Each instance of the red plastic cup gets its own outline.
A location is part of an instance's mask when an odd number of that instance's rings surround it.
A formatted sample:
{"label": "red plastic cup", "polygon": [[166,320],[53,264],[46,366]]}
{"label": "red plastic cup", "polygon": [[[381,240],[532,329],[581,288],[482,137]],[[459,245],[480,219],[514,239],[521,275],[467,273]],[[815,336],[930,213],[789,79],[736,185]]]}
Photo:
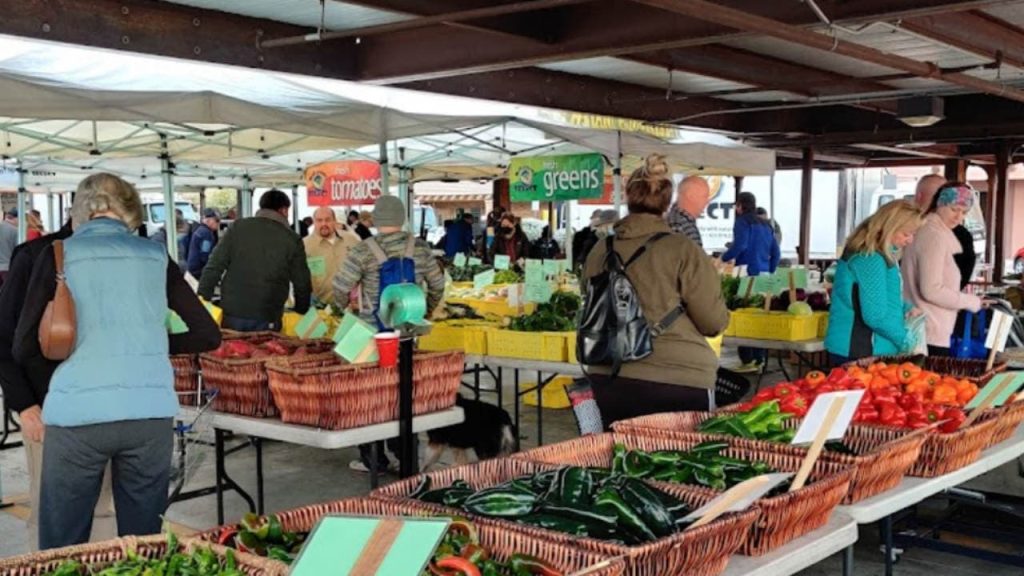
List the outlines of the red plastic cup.
{"label": "red plastic cup", "polygon": [[395,367],[397,365],[399,346],[399,334],[395,332],[382,332],[374,336],[379,358],[378,362],[380,367],[385,368]]}

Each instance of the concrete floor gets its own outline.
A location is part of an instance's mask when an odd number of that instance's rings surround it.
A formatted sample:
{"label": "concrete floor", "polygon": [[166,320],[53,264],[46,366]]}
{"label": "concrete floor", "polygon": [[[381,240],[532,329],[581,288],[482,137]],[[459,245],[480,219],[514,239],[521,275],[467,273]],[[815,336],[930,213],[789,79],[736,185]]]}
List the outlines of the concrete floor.
{"label": "concrete floor", "polygon": [[[365,495],[370,489],[367,475],[348,470],[348,462],[357,457],[357,449],[326,451],[265,442],[264,458],[267,511],[280,511],[315,503]],[[0,477],[4,502],[16,502],[16,506],[0,511],[0,557],[27,552],[24,522],[27,481],[23,449],[0,450]],[[921,549],[910,549],[902,557],[895,572],[902,576],[931,576],[938,574],[990,576],[1020,575],[1024,569]],[[186,530],[200,530],[217,525],[215,499],[211,496],[173,504],[168,511],[166,519]],[[877,529],[872,525],[861,528],[860,540],[856,548],[856,574],[868,576],[883,574]],[[544,441],[549,443],[577,437],[577,430],[570,410],[544,410]],[[228,473],[247,490],[255,492],[254,451],[247,449],[227,458]],[[536,408],[523,406],[522,411],[522,447],[527,448],[536,445]],[[211,485],[213,477],[213,452],[201,462],[187,489]],[[833,557],[803,572],[800,576],[831,576],[841,574],[838,557]],[[227,520],[236,519],[248,511],[244,501],[236,495],[230,493],[225,496]],[[510,390],[505,390],[506,409],[511,411]],[[765,383],[777,380],[780,376],[768,376]],[[735,361],[726,357],[722,364],[727,366]],[[441,462],[448,465],[451,457],[449,453]],[[483,399],[493,401],[494,395],[484,394]],[[394,476],[385,476],[383,482],[391,481]],[[1024,481],[1014,475],[1015,481],[1024,485]],[[524,383],[530,379],[524,375]]]}

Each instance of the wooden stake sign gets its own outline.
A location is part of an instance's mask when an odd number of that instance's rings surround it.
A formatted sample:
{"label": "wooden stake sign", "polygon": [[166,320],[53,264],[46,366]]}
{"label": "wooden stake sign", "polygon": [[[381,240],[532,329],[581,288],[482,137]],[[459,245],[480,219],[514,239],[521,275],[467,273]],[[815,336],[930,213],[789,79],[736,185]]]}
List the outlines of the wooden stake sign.
{"label": "wooden stake sign", "polygon": [[999,406],[1008,399],[1010,395],[1018,389],[1024,379],[1024,374],[1014,372],[996,376],[983,388],[981,389],[967,406],[972,411],[965,421],[961,424],[960,429],[964,429],[971,425],[985,410],[994,405]]}
{"label": "wooden stake sign", "polygon": [[829,399],[828,409],[824,420],[817,432],[805,458],[804,459],[790,488],[790,492],[795,492],[804,486],[829,436],[829,432],[838,420],[844,404],[843,400],[839,398]]}
{"label": "wooden stake sign", "polygon": [[725,513],[744,510],[775,487],[791,477],[792,473],[776,473],[757,476],[734,486],[688,515],[683,520],[696,520],[685,529],[689,530],[709,523]]}
{"label": "wooden stake sign", "polygon": [[993,309],[993,315],[985,345],[990,350],[987,361],[986,370],[992,370],[997,353],[1004,351],[1012,327],[1013,321],[1013,317]]}
{"label": "wooden stake sign", "polygon": [[420,576],[451,523],[449,518],[410,518],[343,516],[332,515],[322,518],[317,524],[290,571],[293,576]]}

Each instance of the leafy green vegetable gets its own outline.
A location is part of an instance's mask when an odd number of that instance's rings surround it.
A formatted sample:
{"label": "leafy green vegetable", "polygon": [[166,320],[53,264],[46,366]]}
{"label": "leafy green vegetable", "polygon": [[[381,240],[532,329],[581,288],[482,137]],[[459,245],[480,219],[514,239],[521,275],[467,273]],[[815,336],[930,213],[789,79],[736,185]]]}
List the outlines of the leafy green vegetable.
{"label": "leafy green vegetable", "polygon": [[462,267],[452,267],[449,269],[449,273],[453,282],[468,282],[473,281],[474,276],[491,269],[491,266],[479,265],[467,265]]}
{"label": "leafy green vegetable", "polygon": [[578,295],[568,292],[556,292],[549,302],[539,304],[536,310],[531,314],[514,318],[509,324],[508,328],[515,331],[536,332],[551,331],[556,332],[573,331],[576,327],[576,317],[581,305],[581,299]]}
{"label": "leafy green vegetable", "polygon": [[244,572],[238,568],[233,551],[228,551],[224,558],[220,558],[208,548],[200,548],[188,553],[180,552],[177,538],[169,533],[167,551],[162,558],[146,559],[129,550],[125,559],[118,561],[106,568],[87,566],[75,561],[67,561],[55,570],[43,576],[205,576],[245,576]]}
{"label": "leafy green vegetable", "polygon": [[496,272],[494,283],[497,284],[515,284],[523,281],[523,276],[513,270],[500,270]]}

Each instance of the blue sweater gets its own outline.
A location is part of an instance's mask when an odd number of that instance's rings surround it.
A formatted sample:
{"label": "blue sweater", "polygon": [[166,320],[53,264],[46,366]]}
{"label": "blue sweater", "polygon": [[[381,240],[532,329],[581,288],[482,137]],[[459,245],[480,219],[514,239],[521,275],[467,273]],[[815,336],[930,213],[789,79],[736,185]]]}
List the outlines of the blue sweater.
{"label": "blue sweater", "polygon": [[868,254],[857,254],[851,257],[845,257],[838,262],[834,281],[828,329],[825,340],[825,347],[831,353],[847,358],[856,359],[870,356],[899,354],[903,349],[908,336],[903,318],[908,307],[902,299],[902,282],[898,265],[890,265],[879,252]]}
{"label": "blue sweater", "polygon": [[746,265],[748,276],[755,276],[763,272],[774,273],[780,260],[780,248],[775,238],[773,228],[754,214],[744,214],[737,217],[735,221],[733,242],[731,246],[721,257],[726,262],[735,260],[735,265]]}
{"label": "blue sweater", "polygon": [[212,252],[218,241],[217,235],[206,225],[200,225],[191,236],[189,247],[187,251],[187,269],[190,274],[198,280],[200,278]]}
{"label": "blue sweater", "polygon": [[58,367],[53,376],[43,412],[43,420],[48,425],[67,427],[138,419],[171,418],[177,413],[178,403],[173,388],[173,372],[169,360],[169,341],[165,324],[168,310],[167,285],[167,252],[162,246],[131,234],[122,222],[110,219],[95,219],[81,225],[65,243],[65,279],[76,303],[76,342],[71,356]]}

